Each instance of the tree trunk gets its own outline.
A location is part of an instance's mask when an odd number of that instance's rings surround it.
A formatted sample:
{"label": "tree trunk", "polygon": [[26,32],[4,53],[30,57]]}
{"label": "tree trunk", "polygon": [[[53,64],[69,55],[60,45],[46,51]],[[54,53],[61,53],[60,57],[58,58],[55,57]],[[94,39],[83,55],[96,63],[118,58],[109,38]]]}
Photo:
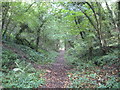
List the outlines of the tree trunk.
{"label": "tree trunk", "polygon": [[4,29],[4,26],[7,15],[8,11],[10,7],[9,6],[9,2],[3,2],[2,5],[2,29]]}
{"label": "tree trunk", "polygon": [[43,26],[46,21],[47,20],[43,20],[43,22],[40,26],[37,31],[37,35],[36,44],[36,50],[37,52],[39,48],[40,36],[40,32]]}
{"label": "tree trunk", "polygon": [[118,54],[118,58],[120,58],[120,0],[118,3],[118,32],[119,30],[118,37],[118,50],[119,50]]}
{"label": "tree trunk", "polygon": [[40,35],[39,36],[40,32],[40,29],[38,29],[37,33],[36,46],[36,51],[38,52],[39,47]]}
{"label": "tree trunk", "polygon": [[93,54],[93,49],[92,45],[89,49],[89,59],[92,60]]}
{"label": "tree trunk", "polygon": [[110,16],[108,17],[110,17],[115,28],[116,30],[116,23],[113,17],[113,15],[112,11],[109,6],[107,2],[105,1],[107,8],[110,14]]}
{"label": "tree trunk", "polygon": [[103,55],[106,54],[107,51],[106,46],[106,42],[104,36],[102,34],[102,16],[101,5],[102,4],[98,3],[99,9],[98,14],[99,12],[99,28],[101,39],[101,43],[102,45],[101,50],[102,48],[102,53]]}
{"label": "tree trunk", "polygon": [[[81,23],[79,22],[77,17],[75,17],[75,21],[74,19],[76,25],[79,25]],[[82,39],[84,39],[85,32],[83,31],[81,31],[80,34]],[[80,29],[80,26],[78,26],[78,29]]]}
{"label": "tree trunk", "polygon": [[9,26],[11,19],[10,21],[10,17],[6,25],[5,30],[2,36],[4,38],[5,35],[8,29],[8,24]]}

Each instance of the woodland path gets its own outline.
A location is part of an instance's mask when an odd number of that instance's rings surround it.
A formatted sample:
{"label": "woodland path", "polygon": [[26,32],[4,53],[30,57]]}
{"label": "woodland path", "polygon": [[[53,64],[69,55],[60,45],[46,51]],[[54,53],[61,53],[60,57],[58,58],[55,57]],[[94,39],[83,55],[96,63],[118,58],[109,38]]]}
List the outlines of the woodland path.
{"label": "woodland path", "polygon": [[50,66],[46,68],[47,74],[44,76],[46,80],[46,85],[42,86],[42,88],[66,88],[70,83],[69,79],[67,75],[67,73],[70,69],[71,68],[67,65],[65,63],[64,55],[65,51],[63,50],[61,50],[58,57],[56,58],[56,62],[51,65]]}
{"label": "woodland path", "polygon": [[3,46],[17,54],[23,59],[26,59],[28,62],[32,63],[33,66],[37,69],[47,70],[45,71],[47,72],[45,76],[42,77],[46,79],[46,85],[40,86],[40,88],[67,88],[68,85],[70,85],[70,81],[68,75],[67,77],[67,73],[71,70],[70,66],[68,66],[65,62],[64,55],[65,51],[64,50],[60,50],[59,53],[58,57],[56,59],[55,63],[53,63],[50,65],[43,65],[35,64],[31,62],[30,61],[28,58],[27,56],[26,58],[26,54],[20,50],[14,47],[10,46],[7,45],[3,43]]}

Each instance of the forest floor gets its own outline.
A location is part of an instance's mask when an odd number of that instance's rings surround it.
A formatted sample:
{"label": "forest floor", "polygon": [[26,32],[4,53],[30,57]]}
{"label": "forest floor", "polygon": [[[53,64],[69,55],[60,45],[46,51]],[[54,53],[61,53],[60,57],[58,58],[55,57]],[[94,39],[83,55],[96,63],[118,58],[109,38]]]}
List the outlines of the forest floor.
{"label": "forest floor", "polygon": [[[106,82],[108,83],[109,86],[108,80],[110,77],[111,75],[111,78],[116,77],[114,78],[118,78],[114,80],[116,82],[117,79],[117,82],[119,82],[118,75],[119,70],[120,72],[119,67],[119,65],[114,64],[110,66],[105,65],[104,68],[98,67],[94,67],[94,69],[92,70],[89,68],[85,69],[87,70],[82,71],[82,72],[74,68],[71,68],[69,64],[68,66],[64,57],[65,50],[64,52],[64,50],[60,50],[62,51],[59,51],[59,55],[56,57],[56,61],[54,63],[43,65],[38,64],[34,63],[31,62],[31,63],[36,69],[45,71],[46,72],[45,75],[41,75],[41,77],[43,77],[46,81],[45,85],[38,86],[41,88],[66,88],[73,84],[72,83],[70,79],[70,77],[73,81],[77,80],[81,81],[77,78],[81,78],[85,79],[88,78],[89,81],[94,81],[98,84],[107,83]],[[17,48],[16,48],[12,46],[6,45],[8,44],[3,43],[3,47],[4,47],[12,51],[20,56],[22,60],[26,59],[28,63],[29,61],[30,63],[30,61],[24,52],[23,52]],[[88,85],[85,84],[86,87],[91,88],[97,87],[96,86],[95,84],[93,87],[91,85],[92,84],[87,83],[90,85]],[[97,75],[93,78],[91,78],[90,75]],[[75,73],[71,73],[71,71],[75,71]],[[80,85],[83,85],[79,83],[77,83]],[[115,61],[117,62],[120,60]],[[111,83],[114,84],[114,83],[115,82]],[[76,73],[77,71],[77,75]],[[84,83],[83,81],[82,83]],[[117,68],[119,69],[116,69]],[[98,85],[97,86],[98,87]]]}
{"label": "forest floor", "polygon": [[45,70],[46,68],[46,72],[47,72],[45,76],[44,76],[46,80],[46,85],[40,87],[45,88],[66,88],[70,83],[69,77],[67,76],[67,72],[69,72],[70,68],[65,62],[64,55],[65,51],[63,50],[61,50],[58,57],[56,59],[55,63],[53,63],[49,66],[45,66],[47,67],[43,66],[44,68]]}
{"label": "forest floor", "polygon": [[28,60],[26,61],[32,63],[33,66],[37,69],[46,71],[46,74],[43,76],[41,77],[45,78],[46,82],[46,84],[42,86],[39,87],[42,88],[66,88],[70,85],[70,81],[68,75],[66,74],[70,71],[68,70],[71,70],[70,66],[67,65],[65,59],[64,60],[64,55],[65,51],[64,50],[60,50],[59,53],[58,57],[57,57],[55,62],[51,64],[43,65],[38,64],[30,62],[30,60],[26,57],[25,53],[18,49],[14,47],[10,46],[6,45],[8,44],[3,44],[4,47],[19,55],[21,58],[22,59],[26,58],[24,59]]}

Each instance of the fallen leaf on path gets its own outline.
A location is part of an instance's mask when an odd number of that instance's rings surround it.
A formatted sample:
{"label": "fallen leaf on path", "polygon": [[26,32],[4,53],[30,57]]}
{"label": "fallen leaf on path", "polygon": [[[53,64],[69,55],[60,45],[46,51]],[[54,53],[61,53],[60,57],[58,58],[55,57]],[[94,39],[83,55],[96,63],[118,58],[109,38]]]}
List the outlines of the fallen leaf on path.
{"label": "fallen leaf on path", "polygon": [[46,72],[50,73],[51,71],[50,70],[46,70]]}

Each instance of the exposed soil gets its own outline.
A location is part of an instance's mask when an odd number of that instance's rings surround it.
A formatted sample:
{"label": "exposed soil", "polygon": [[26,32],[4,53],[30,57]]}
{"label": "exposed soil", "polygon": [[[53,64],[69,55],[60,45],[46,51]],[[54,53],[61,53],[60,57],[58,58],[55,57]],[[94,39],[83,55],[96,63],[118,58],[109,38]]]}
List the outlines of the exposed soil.
{"label": "exposed soil", "polygon": [[44,77],[46,81],[46,85],[42,86],[39,87],[42,88],[66,88],[70,83],[70,81],[67,75],[67,73],[70,69],[70,68],[65,62],[64,55],[65,51],[63,50],[59,51],[59,55],[56,59],[55,63],[53,63],[50,65],[42,65],[36,64],[32,62],[30,62],[30,61],[26,55],[25,53],[18,49],[14,47],[6,45],[7,44],[3,44],[3,48],[4,47],[19,55],[21,58],[26,59],[26,61],[27,61],[33,65],[36,69],[41,69],[46,71],[47,72],[45,76],[42,77]]}
{"label": "exposed soil", "polygon": [[[30,61],[25,53],[20,50],[19,49],[8,45],[4,43],[3,42],[3,47],[4,47],[10,50],[19,55],[22,59],[26,59],[26,61],[30,63],[37,69],[41,69],[46,71],[47,72],[45,76],[42,77],[45,78],[46,82],[46,85],[40,86],[40,88],[67,88],[67,85],[68,87],[71,83],[68,76],[67,75],[68,72],[71,72],[69,71],[73,69],[69,68],[71,67],[67,65],[65,61],[64,56],[65,51],[63,50],[62,49],[59,53],[59,55],[56,59],[55,63],[53,63],[50,65],[42,65],[36,64]],[[118,75],[118,72],[120,72],[119,65],[115,64],[111,66],[109,66],[105,65],[104,68],[105,69],[101,69],[99,68],[101,67],[95,68],[100,70],[99,74],[100,72],[103,76],[103,79],[106,74],[111,75],[116,75],[114,76],[119,77],[120,75]],[[117,61],[119,61],[118,59]]]}
{"label": "exposed soil", "polygon": [[46,68],[47,74],[45,76],[46,81],[46,85],[42,86],[42,88],[66,88],[70,83],[69,79],[67,75],[67,73],[70,69],[70,67],[65,64],[64,53],[66,51],[62,50],[61,50],[59,55],[56,60],[57,61],[50,66]]}

